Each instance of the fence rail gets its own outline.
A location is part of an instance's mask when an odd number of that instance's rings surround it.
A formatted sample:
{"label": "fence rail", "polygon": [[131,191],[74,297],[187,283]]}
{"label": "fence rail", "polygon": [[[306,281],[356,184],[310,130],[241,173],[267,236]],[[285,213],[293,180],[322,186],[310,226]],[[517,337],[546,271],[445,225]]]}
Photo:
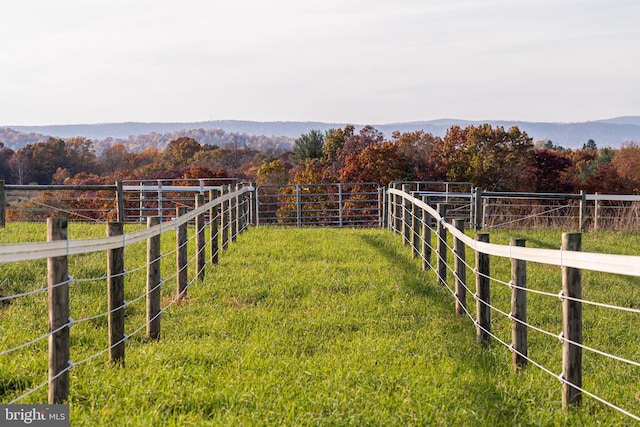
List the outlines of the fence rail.
{"label": "fence rail", "polygon": [[[524,241],[514,241],[509,245],[489,244],[489,233],[479,233],[474,240],[465,234],[462,219],[453,224],[447,222],[446,204],[442,203],[435,209],[422,198],[417,198],[406,183],[402,190],[394,188],[389,189],[388,229],[402,235],[403,243],[411,246],[413,255],[422,257],[423,268],[433,270],[436,274],[438,282],[446,286],[455,299],[456,312],[467,316],[475,323],[477,340],[485,344],[495,340],[514,354],[512,362],[515,370],[521,369],[528,364],[532,364],[559,381],[562,386],[562,404],[565,409],[580,404],[584,394],[639,422],[640,415],[609,401],[583,386],[582,352],[589,352],[634,367],[640,367],[640,362],[583,344],[582,304],[634,314],[640,314],[633,301],[627,306],[616,306],[609,301],[601,302],[582,299],[582,271],[594,271],[611,274],[640,277],[640,256],[630,256],[581,252],[580,233],[564,233],[562,249],[556,250],[524,247]],[[527,321],[527,294],[562,300],[562,333],[547,331]],[[562,346],[562,372],[558,374],[529,355],[528,329],[558,339]],[[528,287],[526,281],[527,261],[559,267],[562,273],[562,285],[559,292],[547,292]],[[512,262],[511,278],[503,281],[491,275],[489,257],[498,257]],[[510,312],[501,309],[490,300],[496,285],[507,286],[511,292]],[[512,324],[511,342],[496,335],[492,330],[494,312]],[[465,258],[465,247],[470,248],[476,255],[475,265],[470,265]],[[476,312],[472,313],[467,307],[466,293],[474,295]],[[466,270],[472,271],[476,284],[474,291],[467,283]],[[446,272],[452,272],[456,283],[451,287]],[[448,260],[447,253],[453,253],[453,268]],[[453,247],[447,243],[448,234],[454,239]],[[436,235],[436,246],[432,245],[432,235]],[[432,262],[433,252],[437,258]]]}

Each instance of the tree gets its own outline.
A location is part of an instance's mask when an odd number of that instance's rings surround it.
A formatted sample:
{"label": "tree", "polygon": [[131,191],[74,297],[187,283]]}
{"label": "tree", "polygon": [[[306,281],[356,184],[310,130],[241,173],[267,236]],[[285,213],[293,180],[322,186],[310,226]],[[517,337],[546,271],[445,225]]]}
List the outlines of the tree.
{"label": "tree", "polygon": [[640,147],[634,140],[623,144],[616,155],[611,162],[611,163],[624,182],[623,187],[634,194],[640,194],[640,166]]}
{"label": "tree", "polygon": [[338,151],[343,147],[347,139],[348,139],[354,135],[355,129],[353,125],[347,125],[343,130],[342,128],[336,129],[331,129],[326,132],[325,143],[323,149],[323,155],[327,163],[330,164],[336,160]]}
{"label": "tree", "polygon": [[275,160],[263,163],[258,169],[257,174],[257,180],[258,184],[273,184],[282,185],[287,183],[289,179],[289,176],[281,160]]}
{"label": "tree", "polygon": [[602,163],[594,174],[588,177],[585,187],[585,190],[591,193],[618,194],[628,194],[631,190],[627,190],[627,181],[620,177],[614,165],[609,162],[607,163]]}
{"label": "tree", "polygon": [[440,139],[431,134],[420,131],[401,133],[396,131],[392,135],[392,141],[397,147],[399,153],[410,162],[413,170],[413,174],[417,180],[422,181],[437,180],[436,166],[432,162],[433,159],[432,155],[435,146]]}
{"label": "tree", "polygon": [[176,167],[184,167],[188,165],[189,161],[193,158],[195,154],[201,150],[201,146],[198,142],[191,138],[186,137],[182,137],[175,140],[170,141],[166,149],[163,154],[163,157],[169,166]]}
{"label": "tree", "polygon": [[335,182],[335,180],[327,179],[327,171],[324,164],[321,160],[315,159],[306,162],[304,165],[299,164],[290,171],[293,175],[292,183],[297,184],[302,184],[325,183]]}
{"label": "tree", "polygon": [[134,154],[128,152],[123,144],[115,144],[104,149],[98,158],[102,174],[110,174],[117,171],[126,170],[131,170],[133,167]]}
{"label": "tree", "polygon": [[588,143],[583,144],[583,150],[597,150],[597,146],[594,140],[592,139],[590,139],[586,142]]}
{"label": "tree", "polygon": [[345,165],[340,172],[340,182],[375,182],[382,186],[386,186],[393,181],[403,181],[415,179],[413,174],[411,162],[401,154],[398,146],[390,142],[385,142],[380,145],[375,144],[367,147],[360,153],[356,153],[348,157]]}
{"label": "tree", "polygon": [[506,131],[500,125],[494,129],[491,125],[486,124],[478,126],[469,126],[463,129],[458,126],[452,126],[447,132],[444,138],[434,146],[435,157],[434,162],[439,162],[446,172],[447,181],[470,182],[477,186],[492,190],[515,190],[520,189],[529,182],[534,164],[534,154],[532,140],[527,134],[514,127]]}
{"label": "tree", "polygon": [[3,143],[0,142],[0,180],[3,180],[7,182],[11,181],[10,166],[10,161],[15,153],[12,149],[5,147]]}
{"label": "tree", "polygon": [[295,159],[298,163],[303,163],[309,160],[322,158],[325,138],[322,132],[318,130],[312,130],[307,134],[303,134],[298,138],[295,141],[293,148]]}
{"label": "tree", "polygon": [[551,150],[558,151],[563,151],[564,147],[557,145],[554,144],[553,141],[549,140],[544,140],[546,141],[540,141],[536,144],[536,148],[541,149]]}
{"label": "tree", "polygon": [[61,139],[50,138],[48,141],[28,145],[17,151],[22,152],[21,160],[25,161],[20,163],[24,167],[23,171],[29,170],[30,174],[30,179],[41,185],[50,184],[53,176],[59,168],[68,168],[68,161],[65,142]]}
{"label": "tree", "polygon": [[209,168],[202,166],[196,166],[186,169],[183,175],[183,178],[188,179],[211,178],[229,178],[229,177],[226,171],[222,169],[213,170]]}
{"label": "tree", "polygon": [[9,161],[9,165],[13,179],[13,181],[21,185],[31,181],[31,172],[32,168],[31,161],[33,155],[32,152],[31,145],[27,145],[15,153]]}
{"label": "tree", "polygon": [[347,159],[351,156],[357,155],[369,146],[376,145],[380,145],[384,139],[384,134],[369,125],[362,128],[358,134],[354,134],[348,137],[342,146],[337,150],[335,158],[329,169],[330,176],[335,179],[339,180],[342,168],[346,165]]}
{"label": "tree", "polygon": [[565,172],[572,167],[572,161],[560,151],[545,149],[535,150],[535,163],[536,165],[534,175],[534,190],[538,192],[558,192],[567,193],[573,191],[573,183],[570,176]]}
{"label": "tree", "polygon": [[96,163],[97,157],[94,150],[92,141],[83,137],[74,137],[67,140],[65,144],[66,163],[70,173],[74,175],[81,172],[92,173],[96,171]]}

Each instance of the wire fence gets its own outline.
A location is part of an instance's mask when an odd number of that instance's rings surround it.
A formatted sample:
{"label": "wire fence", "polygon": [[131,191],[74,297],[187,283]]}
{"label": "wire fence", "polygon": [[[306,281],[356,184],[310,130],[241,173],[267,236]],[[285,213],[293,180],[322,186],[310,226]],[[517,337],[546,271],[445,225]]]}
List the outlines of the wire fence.
{"label": "wire fence", "polygon": [[[5,374],[0,379],[0,397],[3,403],[13,404],[25,401],[31,395],[47,388],[50,403],[59,403],[67,398],[70,371],[108,353],[110,362],[124,363],[124,343],[136,339],[140,342],[159,336],[159,319],[171,308],[184,302],[190,288],[203,282],[205,270],[218,262],[218,256],[251,222],[249,186],[223,186],[220,192],[213,190],[207,202],[201,195],[196,198],[193,208],[166,221],[150,221],[147,228],[104,238],[73,240],[68,239],[34,243],[0,245],[0,261],[4,269],[22,273],[14,278],[8,273],[0,286],[0,303],[7,328],[0,338],[0,358],[4,358]],[[185,240],[176,239],[176,245],[163,245],[164,250],[151,257],[149,252],[145,263],[124,267],[119,271],[113,271],[112,263],[115,251],[135,253],[149,247],[152,240],[168,233],[177,235],[188,228],[192,229]],[[111,282],[128,282],[119,304],[111,305]],[[60,307],[52,307],[51,300],[61,293],[67,295],[67,305],[60,323],[56,324]],[[52,270],[52,260],[64,259],[65,269],[64,280],[50,282],[58,273]],[[122,332],[113,339],[113,319],[121,315]],[[161,297],[157,302],[157,309],[150,313],[150,299],[154,294]],[[154,275],[152,265],[164,274],[152,284],[148,278]],[[56,350],[61,345],[66,345],[65,358],[61,360]],[[70,356],[69,334],[74,338],[74,357]],[[95,339],[96,328],[109,332]],[[49,325],[32,319],[47,319],[47,310],[50,318]],[[66,226],[66,219],[53,218],[48,225],[59,220]],[[87,276],[81,278],[71,274],[75,270]],[[109,302],[104,294],[105,282],[109,290]],[[132,256],[126,258],[135,261],[144,257]],[[150,329],[152,323],[158,327],[157,332]],[[115,354],[118,348],[123,350],[121,354]],[[22,322],[21,315],[30,321]],[[12,289],[23,289],[12,294]],[[186,254],[182,263],[180,254]]]}
{"label": "wire fence", "polygon": [[[46,318],[47,293],[59,288],[69,288],[71,311],[60,324],[49,326],[42,323],[24,322],[29,336],[8,331],[0,337],[0,357],[10,360],[8,371],[13,377],[0,378],[0,395],[9,403],[16,403],[66,377],[75,368],[113,351],[132,339],[143,341],[150,336],[149,327],[171,308],[182,303],[189,289],[200,282],[207,266],[217,263],[218,256],[259,214],[252,187],[235,184],[200,190],[192,201],[185,200],[175,208],[186,208],[185,212],[145,228],[138,224],[134,231],[98,239],[65,240],[0,246],[0,262],[4,267],[21,271],[20,280],[5,279],[0,285],[0,308],[7,310],[19,306],[28,318]],[[589,253],[563,249],[543,249],[494,244],[469,238],[458,226],[446,221],[453,217],[466,224],[473,223],[473,203],[468,203],[469,211],[460,208],[461,193],[453,192],[437,197],[428,187],[414,190],[403,191],[393,188],[388,190],[388,203],[372,209],[371,227],[384,222],[390,229],[403,235],[403,241],[422,262],[423,268],[432,270],[456,301],[456,311],[472,320],[479,338],[499,343],[518,360],[518,369],[525,362],[539,368],[562,386],[590,397],[637,421],[640,417],[632,404],[638,391],[627,381],[608,394],[597,384],[579,381],[569,379],[564,367],[564,356],[538,358],[515,343],[512,336],[513,328],[520,326],[531,332],[530,345],[546,348],[564,347],[579,348],[590,361],[595,357],[605,360],[591,363],[600,367],[613,363],[624,366],[611,369],[611,375],[628,368],[621,375],[636,378],[640,364],[638,349],[607,344],[600,336],[610,336],[634,333],[639,312],[634,294],[624,288],[610,300],[597,299],[603,295],[590,288],[585,297],[567,294],[558,284],[564,280],[564,272],[573,269],[583,271],[605,286],[610,276],[640,277],[640,257]],[[185,224],[192,227],[191,237],[138,265],[127,265],[127,269],[111,274],[105,273],[104,254],[112,250],[140,251],[155,236],[178,232]],[[536,281],[534,286],[523,285],[515,278],[497,277],[466,260],[466,251],[491,256],[492,266],[519,261],[556,267],[556,271],[542,273],[554,276],[551,284]],[[82,303],[91,292],[103,292],[105,284],[117,277],[131,283],[145,284],[144,274],[154,262],[164,260],[171,266],[155,284],[127,288],[122,302],[110,308],[104,300],[98,308]],[[577,339],[552,328],[564,323],[562,310],[548,311],[549,305],[574,303],[591,307],[583,324],[588,333]],[[66,358],[61,369],[47,375],[47,343],[63,332],[71,333],[79,343],[73,357]],[[96,347],[82,344],[83,340],[93,340],[83,329],[109,328],[109,316],[127,311],[126,333],[101,345],[101,351],[88,350]],[[80,266],[87,273],[83,278],[71,273],[55,283],[44,283],[45,260],[65,256],[72,271]],[[514,295],[517,291],[527,295],[527,316],[521,318],[514,308]],[[160,291],[162,304],[157,312],[147,313],[147,298]],[[490,286],[491,300],[480,291],[477,284],[484,281]],[[202,244],[202,233],[209,234],[208,262],[203,262],[207,245]],[[19,373],[20,365],[12,360],[23,360],[32,374]],[[181,265],[180,255],[187,247],[195,250]],[[472,289],[466,282],[466,277],[476,278],[476,288]],[[21,352],[28,355],[22,359],[12,359]],[[466,294],[474,296],[467,307]],[[168,288],[172,282],[179,283],[175,289]],[[440,204],[435,210],[430,203]],[[306,225],[318,225],[311,221]]]}
{"label": "wire fence", "polygon": [[[423,267],[436,273],[438,280],[454,298],[458,314],[468,317],[473,322],[479,342],[497,342],[513,355],[514,371],[530,364],[542,370],[562,386],[564,407],[580,404],[583,394],[639,422],[640,415],[637,411],[637,378],[640,362],[635,344],[619,345],[624,335],[629,343],[637,343],[637,334],[632,334],[640,312],[634,299],[636,280],[629,286],[618,289],[605,284],[613,277],[640,277],[640,257],[582,252],[568,249],[543,249],[489,243],[488,234],[480,233],[475,240],[466,235],[461,222],[455,225],[448,222],[446,204],[442,203],[435,209],[413,193],[391,188],[389,192],[388,228],[402,235],[404,244],[411,247],[414,256],[421,257]],[[539,278],[533,283],[520,283],[515,271],[518,262],[530,262],[537,268],[546,265],[560,268],[535,274],[552,275],[554,280],[545,281]],[[592,371],[583,373],[587,386],[582,385],[583,352],[591,367],[596,366],[605,369],[609,380],[605,387],[588,379]],[[567,331],[566,304],[579,308],[580,316],[579,323],[569,323],[579,334]],[[511,263],[511,278],[506,280],[490,273],[488,258],[485,266],[480,260],[491,255],[491,269],[508,270]],[[577,278],[578,294],[568,294],[565,274]],[[579,367],[579,376],[570,376],[567,349],[573,352],[571,363]],[[541,355],[543,349],[558,347],[557,357],[545,355],[536,360],[531,354]],[[590,287],[582,286],[583,275],[599,285]],[[466,282],[467,276],[476,278],[476,286],[473,290]],[[467,250],[476,257],[476,264],[467,261]],[[473,304],[466,305],[466,294],[473,296]],[[592,300],[582,296],[582,288],[588,289],[585,295],[593,295]],[[582,305],[590,307],[582,319]],[[563,331],[549,330],[549,326],[561,327]],[[607,288],[609,294],[603,294],[602,287]],[[528,351],[529,344],[535,346],[533,351]],[[555,303],[562,306],[553,311]],[[614,303],[618,299],[626,305]],[[527,339],[527,331],[534,335]],[[597,297],[609,298],[602,302]],[[573,394],[565,400],[566,393]],[[567,233],[563,237],[573,237]],[[618,374],[619,378],[609,376]]]}

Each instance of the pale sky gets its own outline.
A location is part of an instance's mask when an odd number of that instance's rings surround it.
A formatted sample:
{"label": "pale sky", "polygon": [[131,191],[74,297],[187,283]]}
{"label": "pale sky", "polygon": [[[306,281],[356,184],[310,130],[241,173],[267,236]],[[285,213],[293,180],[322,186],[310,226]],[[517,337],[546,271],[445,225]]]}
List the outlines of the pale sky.
{"label": "pale sky", "polygon": [[377,124],[445,118],[572,122],[594,120],[624,115],[640,115],[640,0],[173,0],[1,0],[0,11],[0,126],[119,122],[128,121],[160,122],[217,120],[314,121],[362,124]]}

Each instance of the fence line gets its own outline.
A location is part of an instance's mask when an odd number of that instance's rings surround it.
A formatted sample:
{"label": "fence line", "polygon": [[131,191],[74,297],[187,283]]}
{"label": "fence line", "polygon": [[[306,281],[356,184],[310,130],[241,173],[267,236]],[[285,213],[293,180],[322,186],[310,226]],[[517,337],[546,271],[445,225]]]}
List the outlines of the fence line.
{"label": "fence line", "polygon": [[[582,328],[581,317],[574,322],[563,326],[563,333],[559,335],[535,326],[526,320],[515,315],[513,308],[516,292],[533,293],[562,300],[563,305],[574,305],[571,311],[565,307],[565,322],[570,320],[566,316],[584,303],[632,313],[640,313],[638,309],[590,301],[582,299],[579,273],[582,269],[639,277],[640,273],[640,257],[579,252],[570,250],[566,247],[556,250],[529,248],[512,244],[507,246],[478,241],[467,236],[455,226],[445,221],[442,208],[437,210],[433,208],[423,199],[418,198],[406,191],[390,188],[388,192],[392,201],[389,209],[390,217],[388,224],[389,229],[403,235],[403,242],[411,243],[413,252],[421,253],[423,264],[435,272],[439,282],[445,285],[456,301],[456,313],[465,315],[475,323],[480,341],[495,340],[514,354],[514,369],[530,363],[557,379],[562,386],[563,408],[580,404],[582,393],[639,422],[640,416],[609,401],[582,387],[582,349],[631,366],[640,367],[640,363],[582,343]],[[568,352],[573,354],[563,354],[563,373],[557,374],[528,355],[526,344],[518,343],[514,334],[510,344],[491,331],[490,320],[480,318],[480,313],[472,314],[466,307],[460,295],[461,289],[474,295],[476,307],[482,306],[509,320],[512,326],[536,331],[559,340],[564,348],[563,353]],[[529,289],[525,284],[515,282],[513,266],[514,261],[529,261],[560,267],[565,275],[574,270],[578,275],[573,279],[578,288],[578,294],[569,294],[566,289],[558,294]],[[483,296],[469,289],[466,283],[457,283],[460,276],[449,264],[435,246],[444,247],[454,255],[454,263],[462,262],[476,277],[499,283],[512,289],[512,310],[509,314],[489,302],[488,295]],[[508,282],[497,279],[487,272],[483,273],[477,264],[472,266],[460,257],[455,242],[461,242],[478,254],[512,259],[512,279]],[[436,233],[431,218],[454,236],[454,247],[447,244],[445,235]],[[443,270],[442,263],[445,271],[451,271],[456,281],[456,288],[451,287],[442,275]],[[424,252],[436,252],[437,262],[433,264],[424,259]],[[431,241],[431,234],[436,234],[436,246]],[[420,213],[414,210],[415,205],[420,208]],[[416,234],[420,237],[416,243]],[[486,304],[481,300],[486,297]]]}
{"label": "fence line", "polygon": [[[106,353],[110,354],[109,360],[124,364],[124,343],[154,322],[158,321],[161,314],[173,305],[181,302],[190,286],[202,281],[204,266],[200,265],[201,254],[205,252],[205,244],[201,234],[210,224],[202,221],[204,214],[226,202],[235,199],[235,204],[209,220],[216,221],[228,218],[221,227],[231,228],[231,223],[235,224],[232,235],[233,239],[249,225],[249,188],[243,186],[205,203],[201,203],[193,210],[168,221],[152,225],[151,220],[146,230],[94,239],[67,240],[55,240],[37,243],[0,245],[0,263],[45,259],[53,259],[64,265],[63,270],[49,269],[49,292],[55,289],[67,303],[49,309],[54,310],[62,309],[59,314],[53,316],[60,319],[59,323],[50,324],[50,331],[44,335],[0,352],[1,357],[48,339],[50,343],[50,357],[49,378],[8,403],[18,402],[40,389],[49,386],[49,403],[58,403],[66,400],[69,391],[68,376],[70,370]],[[194,236],[178,244],[171,252],[177,253],[195,241],[195,256],[186,259],[186,266],[178,266],[174,275],[148,287],[144,293],[128,301],[123,296],[117,297],[105,312],[74,320],[69,315],[68,287],[74,283],[91,280],[102,280],[122,282],[120,293],[124,288],[124,278],[144,267],[139,267],[128,271],[124,270],[123,259],[115,259],[115,270],[107,265],[108,275],[97,279],[74,279],[65,271],[69,256],[104,251],[122,251],[126,247],[144,241],[148,242],[166,232],[177,232],[180,227],[184,227],[195,219],[197,224]],[[164,284],[182,274],[181,269],[186,272],[186,267],[197,263],[194,277],[184,283],[184,287],[175,294],[165,307],[158,307],[156,312],[147,314],[146,321],[130,334],[124,333],[124,315],[127,307],[150,297],[151,293],[158,291]],[[70,360],[68,336],[75,325],[108,316],[109,346],[75,363]],[[65,236],[66,219],[56,218],[51,220],[50,233],[59,228],[62,232],[60,236]],[[18,295],[2,297],[2,301],[42,292],[44,288]],[[159,261],[169,254],[160,254],[150,261]],[[211,241],[218,241],[219,233],[211,237]],[[58,339],[61,333],[66,335],[66,341]],[[147,268],[153,263],[147,262]],[[33,251],[29,257],[29,250]],[[55,367],[51,365],[53,359]]]}

